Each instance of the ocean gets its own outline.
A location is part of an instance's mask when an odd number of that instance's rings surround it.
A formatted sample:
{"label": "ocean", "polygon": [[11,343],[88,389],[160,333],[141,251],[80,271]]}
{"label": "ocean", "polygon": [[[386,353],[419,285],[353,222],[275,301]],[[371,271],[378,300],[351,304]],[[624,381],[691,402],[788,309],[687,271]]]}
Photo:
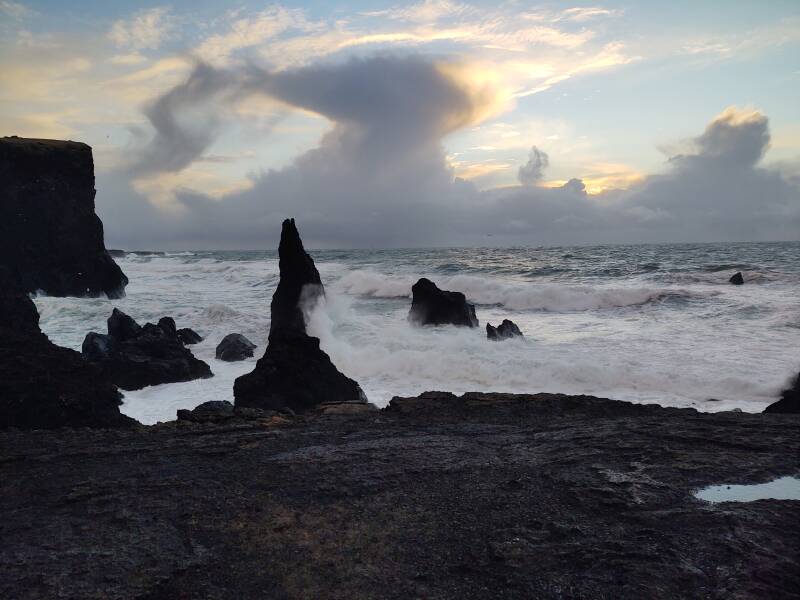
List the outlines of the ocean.
{"label": "ocean", "polygon": [[[317,337],[339,370],[358,381],[371,402],[384,407],[394,395],[415,395],[426,390],[585,394],[708,411],[732,410],[760,412],[800,369],[800,243],[731,243],[722,244],[628,245],[545,248],[454,248],[363,250],[310,250],[326,287],[326,298],[309,317],[309,332]],[[264,351],[269,325],[269,304],[279,276],[276,251],[196,251],[151,255],[131,253],[117,261],[130,279],[126,297],[118,300],[36,297],[43,331],[57,344],[79,350],[87,331],[105,332],[111,309],[116,306],[142,323],[167,315],[174,317],[179,327],[191,327],[206,338],[191,350],[212,367],[213,379],[155,386],[126,394],[122,411],[146,424],[174,419],[178,408],[190,408],[209,400],[232,400],[233,379],[251,370]],[[412,283],[424,275],[444,289],[461,291],[475,304],[481,328],[414,328],[407,321]],[[235,364],[214,359],[215,345],[230,332],[242,333],[258,345],[255,358]],[[486,340],[485,323],[498,324],[504,317],[515,321],[526,337],[498,343]],[[734,287],[727,282],[734,272],[742,270],[746,284]]]}

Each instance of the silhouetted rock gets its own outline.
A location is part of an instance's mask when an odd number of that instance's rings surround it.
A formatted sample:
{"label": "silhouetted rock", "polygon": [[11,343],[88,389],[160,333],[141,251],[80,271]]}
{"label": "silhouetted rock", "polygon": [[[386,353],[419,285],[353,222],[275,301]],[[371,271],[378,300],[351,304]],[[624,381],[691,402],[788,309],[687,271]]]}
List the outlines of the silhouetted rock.
{"label": "silhouetted rock", "polygon": [[744,284],[744,280],[743,276],[741,272],[737,272],[729,279],[729,283],[733,284],[734,285],[740,285]]}
{"label": "silhouetted rock", "polygon": [[91,332],[85,338],[82,347],[84,359],[98,366],[107,377],[122,389],[133,390],[152,385],[213,377],[209,365],[196,358],[184,346],[177,334],[172,318],[162,318],[157,325],[149,323],[141,327],[129,316],[115,308],[108,322],[108,335]]}
{"label": "silhouetted rock", "polygon": [[411,322],[421,325],[441,325],[448,324],[471,327],[477,327],[479,323],[475,313],[474,305],[467,302],[464,293],[441,290],[431,281],[425,278],[420,278],[412,287],[412,305],[408,317]]}
{"label": "silhouetted rock", "polygon": [[178,420],[182,420],[203,423],[210,423],[223,421],[231,419],[235,417],[234,408],[233,404],[228,401],[209,401],[201,404],[192,410],[180,409],[176,412]]}
{"label": "silhouetted rock", "polygon": [[104,247],[102,222],[95,213],[93,164],[91,148],[85,144],[73,142],[6,137],[0,139],[0,265],[6,265],[26,293],[41,291],[53,296],[88,296],[105,294],[112,298],[123,296],[128,280]]}
{"label": "silhouetted rock", "polygon": [[35,305],[8,270],[0,266],[0,428],[47,429],[62,427],[123,427],[135,424],[134,420],[120,414],[121,395],[115,386],[101,375],[100,371],[85,361],[78,352],[54,345],[39,329],[39,318]]}
{"label": "silhouetted rock", "polygon": [[271,302],[271,313],[270,338],[276,335],[302,333],[306,332],[303,308],[310,308],[317,299],[325,293],[319,274],[312,259],[305,251],[293,218],[283,221],[279,249],[279,262],[280,280]]}
{"label": "silhouetted rock", "polygon": [[781,399],[771,404],[765,408],[764,413],[789,413],[796,414],[800,413],[800,374],[795,378],[792,386],[782,392]]}
{"label": "silhouetted rock", "polygon": [[517,325],[508,319],[504,319],[498,327],[495,327],[488,323],[486,324],[487,338],[490,340],[497,341],[524,336]]}
{"label": "silhouetted rock", "polygon": [[182,328],[177,330],[177,335],[184,345],[191,345],[196,344],[204,340],[197,332],[196,332],[190,328]]}
{"label": "silhouetted rock", "polygon": [[220,360],[231,362],[236,361],[240,361],[253,356],[253,351],[257,346],[241,334],[236,333],[232,333],[225,336],[216,349],[216,358]]}
{"label": "silhouetted rock", "polygon": [[366,398],[357,383],[338,371],[326,353],[319,348],[319,339],[307,335],[303,310],[325,293],[321,280],[312,259],[305,251],[293,219],[283,221],[279,253],[280,280],[271,303],[271,327],[267,349],[253,371],[236,379],[233,387],[236,408],[245,407],[278,410],[287,408],[297,412],[306,411],[324,402],[366,402]]}
{"label": "silhouetted rock", "polygon": [[338,371],[328,356],[319,346],[319,339],[305,334],[273,336],[270,340],[264,356],[258,362],[253,372],[237,378],[234,385],[235,406],[280,410],[287,407],[296,412],[304,412],[326,402],[367,402],[366,398],[358,384]]}

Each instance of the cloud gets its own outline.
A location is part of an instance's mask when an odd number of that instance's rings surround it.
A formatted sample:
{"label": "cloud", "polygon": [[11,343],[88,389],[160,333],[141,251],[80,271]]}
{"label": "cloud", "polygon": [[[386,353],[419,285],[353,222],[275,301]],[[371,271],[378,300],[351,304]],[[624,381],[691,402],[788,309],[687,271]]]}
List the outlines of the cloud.
{"label": "cloud", "polygon": [[1,13],[15,20],[21,20],[33,16],[35,13],[25,5],[8,0],[0,0],[0,13]]}
{"label": "cloud", "polygon": [[[98,205],[112,243],[131,246],[244,248],[272,246],[281,218],[298,217],[311,247],[543,244],[797,239],[800,228],[800,191],[796,181],[760,164],[770,140],[767,117],[757,111],[729,108],[713,119],[702,133],[684,144],[691,150],[670,158],[665,173],[643,177],[629,190],[608,190],[592,196],[581,178],[553,187],[522,185],[479,191],[474,185],[455,176],[453,165],[447,160],[440,141],[448,132],[473,124],[483,113],[491,93],[477,94],[435,63],[418,57],[383,57],[274,72],[253,71],[235,76],[200,66],[187,84],[164,95],[159,106],[166,111],[183,111],[186,104],[208,101],[210,89],[216,101],[232,102],[242,94],[264,94],[289,105],[323,115],[333,123],[316,148],[304,153],[286,168],[264,172],[245,181],[241,190],[215,197],[185,188],[174,192],[180,211],[164,212],[144,202],[117,180],[98,179]],[[540,150],[532,149],[525,181],[536,181],[546,163]],[[169,177],[190,180],[203,161],[196,151],[192,167]],[[599,173],[616,174],[620,165],[599,165]],[[165,146],[180,156],[174,141],[164,140]],[[177,145],[188,143],[180,132]]]}
{"label": "cloud", "polygon": [[173,28],[173,23],[168,9],[164,7],[157,7],[141,11],[127,20],[119,20],[114,23],[107,35],[110,40],[119,47],[129,48],[133,50],[152,49],[157,49]]}
{"label": "cloud", "polygon": [[542,179],[544,171],[549,164],[549,158],[546,152],[540,150],[534,145],[530,151],[529,158],[526,164],[520,167],[518,171],[518,179],[522,185],[534,185]]}

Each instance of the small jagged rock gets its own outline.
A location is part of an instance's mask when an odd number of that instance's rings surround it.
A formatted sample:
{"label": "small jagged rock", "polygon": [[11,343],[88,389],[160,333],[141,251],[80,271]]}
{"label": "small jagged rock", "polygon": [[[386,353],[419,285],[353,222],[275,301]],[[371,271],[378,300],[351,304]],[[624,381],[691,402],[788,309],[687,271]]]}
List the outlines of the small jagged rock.
{"label": "small jagged rock", "polygon": [[796,414],[800,413],[800,375],[799,373],[790,387],[783,391],[779,400],[771,404],[765,408],[764,413],[783,413]]}
{"label": "small jagged rock", "polygon": [[182,420],[196,422],[200,423],[205,422],[219,422],[235,418],[234,407],[232,403],[228,401],[209,401],[199,405],[192,410],[180,409],[176,412],[178,420]]}
{"label": "small jagged rock", "polygon": [[505,318],[497,328],[488,323],[486,324],[487,337],[489,340],[500,341],[516,337],[522,337],[523,335],[521,331],[515,323]]}
{"label": "small jagged rock", "polygon": [[412,323],[420,325],[443,325],[450,324],[460,326],[477,327],[479,323],[475,313],[474,305],[467,303],[464,293],[441,290],[431,281],[425,278],[420,278],[412,287],[412,304],[408,318]]}
{"label": "small jagged rock", "polygon": [[190,328],[182,328],[177,330],[177,335],[178,337],[184,345],[191,345],[199,343],[204,339],[196,332]]}
{"label": "small jagged rock", "polygon": [[92,149],[85,144],[68,141],[0,137],[0,261],[0,265],[6,266],[26,293],[41,291],[51,296],[96,296],[104,294],[111,298],[123,297],[128,280],[104,246],[103,224],[95,212],[95,197]]}
{"label": "small jagged rock", "polygon": [[231,362],[244,360],[253,356],[254,350],[257,346],[244,336],[238,333],[232,333],[225,336],[216,349],[216,358],[220,360]]}
{"label": "small jagged rock", "polygon": [[728,283],[735,285],[740,285],[744,284],[744,280],[743,276],[741,272],[738,272],[731,276]]}
{"label": "small jagged rock", "polygon": [[115,308],[108,320],[108,335],[91,332],[85,337],[82,348],[84,358],[99,368],[107,378],[124,390],[135,390],[151,385],[187,381],[214,376],[208,364],[194,357],[178,337],[172,318],[162,318],[157,326],[149,322],[142,327],[129,316]]}
{"label": "small jagged rock", "polygon": [[121,395],[116,387],[96,368],[85,361],[78,352],[54,344],[40,331],[38,313],[34,304],[9,270],[0,266],[0,429],[11,427],[26,429],[50,429],[62,427],[127,427],[137,424],[134,420],[120,413]]}

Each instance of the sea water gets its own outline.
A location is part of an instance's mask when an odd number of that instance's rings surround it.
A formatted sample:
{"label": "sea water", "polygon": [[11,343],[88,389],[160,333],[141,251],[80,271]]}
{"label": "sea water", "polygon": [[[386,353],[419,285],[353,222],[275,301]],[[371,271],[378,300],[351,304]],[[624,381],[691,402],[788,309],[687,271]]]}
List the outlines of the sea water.
{"label": "sea water", "polygon": [[[311,251],[326,287],[326,300],[311,314],[308,328],[341,371],[358,381],[371,402],[383,407],[394,395],[415,395],[427,390],[589,394],[618,399],[711,411],[732,410],[761,412],[800,369],[800,243],[745,243],[737,244],[629,245],[582,247]],[[174,419],[177,408],[190,408],[208,400],[231,400],[234,378],[251,370],[264,351],[269,325],[269,303],[278,280],[277,252],[227,252],[200,251],[149,255],[131,254],[117,261],[130,279],[126,297],[118,300],[36,297],[43,330],[55,343],[79,350],[87,331],[105,332],[111,309],[116,306],[142,323],[170,315],[180,327],[192,327],[206,339],[190,349],[212,367],[213,379],[162,385],[126,393],[122,411],[146,423]],[[453,327],[417,328],[407,322],[412,283],[424,275],[444,289],[462,291],[475,306],[481,327],[473,330]],[[229,364],[213,358],[216,345],[230,332],[241,332],[259,346],[253,359]],[[497,324],[505,317],[517,323],[526,337],[497,343],[486,340],[485,323]],[[746,284],[736,287],[727,281],[734,272],[742,270]]]}

